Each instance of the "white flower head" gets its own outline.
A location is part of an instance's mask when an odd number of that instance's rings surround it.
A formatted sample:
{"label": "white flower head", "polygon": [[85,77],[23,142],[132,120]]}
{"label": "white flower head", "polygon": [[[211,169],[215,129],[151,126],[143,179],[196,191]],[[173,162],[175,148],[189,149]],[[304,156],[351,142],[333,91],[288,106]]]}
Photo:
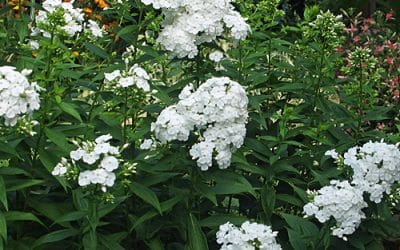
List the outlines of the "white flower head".
{"label": "white flower head", "polygon": [[[81,186],[87,186],[92,184],[96,185],[99,184],[104,192],[110,187],[114,185],[116,178],[116,174],[113,172],[119,168],[120,158],[119,160],[120,151],[125,147],[118,148],[111,145],[109,141],[113,138],[108,134],[97,137],[94,141],[73,142],[79,147],[77,149],[70,152],[71,165],[66,158],[62,158],[61,162],[56,165],[52,172],[53,175],[58,176],[64,176],[72,164],[80,170],[78,178],[78,184]],[[86,169],[87,165],[91,165],[90,170]],[[80,162],[86,163],[81,165]]]}
{"label": "white flower head", "polygon": [[342,238],[353,233],[360,224],[365,215],[362,211],[363,208],[367,207],[367,203],[363,199],[363,192],[350,184],[348,181],[342,181],[332,180],[329,186],[326,186],[318,190],[318,195],[315,196],[313,201],[305,205],[303,209],[305,214],[308,216],[314,216],[322,223],[328,221],[331,217],[335,219],[337,225],[333,228],[332,235]]}
{"label": "white flower head", "polygon": [[270,226],[262,225],[264,224],[252,223],[247,221],[242,224],[240,228],[235,226],[229,222],[219,226],[219,231],[216,233],[217,243],[222,245],[220,249],[223,250],[231,250],[235,249],[242,250],[251,250],[255,249],[254,245],[258,245],[258,249],[263,250],[282,250],[281,246],[276,241],[277,232],[273,232]]}
{"label": "white flower head", "polygon": [[40,104],[39,93],[42,89],[35,83],[30,83],[26,77],[31,73],[31,70],[24,70],[21,72],[16,71],[14,67],[6,66],[2,66],[0,69],[0,117],[4,118],[4,122],[6,126],[14,126],[21,117],[27,116],[31,116],[34,111],[40,109]]}
{"label": "white flower head", "polygon": [[221,51],[216,50],[209,54],[209,59],[214,62],[218,63],[219,62],[223,59],[224,55]]}
{"label": "white flower head", "polygon": [[217,40],[217,38],[225,34],[224,31],[229,30],[229,35],[235,42],[245,39],[250,30],[250,26],[245,21],[243,17],[235,10],[230,0],[225,1],[205,0],[179,1],[151,0],[141,0],[145,5],[152,5],[156,9],[161,9],[165,17],[163,24],[164,27],[157,40],[166,50],[171,51],[174,57],[183,58],[183,57],[194,58],[198,53],[198,46],[204,43],[208,43]]}
{"label": "white flower head", "polygon": [[200,86],[195,92],[192,85],[189,85],[184,88],[179,96],[179,102],[175,105],[169,106],[161,112],[156,122],[152,123],[151,130],[155,135],[156,139],[163,144],[174,140],[187,141],[191,132],[196,128],[203,131],[202,136],[198,143],[194,144],[191,148],[189,152],[193,159],[197,161],[197,165],[204,171],[211,167],[214,153],[217,153],[214,158],[221,170],[230,166],[232,153],[238,149],[243,143],[246,132],[246,126],[248,114],[247,109],[248,100],[245,90],[240,84],[225,77],[216,77],[208,80]]}

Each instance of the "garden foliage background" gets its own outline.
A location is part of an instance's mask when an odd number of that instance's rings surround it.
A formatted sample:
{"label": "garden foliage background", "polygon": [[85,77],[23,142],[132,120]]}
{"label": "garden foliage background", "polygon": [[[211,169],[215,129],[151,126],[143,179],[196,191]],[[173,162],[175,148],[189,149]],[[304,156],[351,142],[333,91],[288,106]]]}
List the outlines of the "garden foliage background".
{"label": "garden foliage background", "polygon": [[[235,43],[224,33],[216,40],[198,45],[199,53],[192,57],[174,57],[156,41],[162,29],[163,12],[143,3],[152,1],[74,1],[74,7],[83,9],[85,20],[93,20],[102,27],[102,36],[92,37],[80,31],[71,36],[56,30],[57,20],[50,21],[50,35],[31,35],[38,22],[34,17],[42,7],[39,1],[13,1],[3,3],[0,10],[0,66],[14,66],[19,71],[30,68],[32,72],[27,79],[40,85],[40,108],[17,122],[16,126],[7,126],[4,114],[0,126],[0,245],[5,249],[215,249],[222,247],[215,241],[219,226],[228,222],[239,225],[248,220],[267,225],[278,232],[276,239],[283,249],[398,249],[400,236],[399,210],[400,187],[395,183],[390,194],[385,194],[381,203],[368,202],[368,207],[363,210],[366,216],[353,234],[348,235],[346,240],[331,235],[335,219],[322,223],[313,217],[304,218],[303,206],[312,200],[307,190],[318,190],[334,179],[342,180],[351,179],[352,169],[331,159],[325,152],[334,149],[340,153],[369,141],[383,141],[393,144],[400,142],[399,106],[400,88],[398,83],[400,46],[396,28],[397,14],[385,6],[371,17],[362,17],[355,8],[333,14],[343,14],[341,19],[332,18],[330,22],[316,23],[318,15],[330,15],[323,6],[311,1],[302,13],[296,13],[289,4],[278,1],[236,1],[232,3],[252,28],[246,39]],[[178,102],[178,96],[183,88],[191,82],[195,89],[212,77],[227,77],[243,86],[248,96],[248,116],[244,143],[232,156],[232,161],[228,169],[219,169],[216,163],[205,172],[200,169],[189,153],[189,147],[196,142],[200,132],[192,133],[187,141],[172,141],[147,150],[141,145],[145,139],[154,138],[152,126],[163,109]],[[83,185],[77,181],[79,167],[62,177],[54,173],[54,167],[83,141],[92,141],[107,133],[113,137],[109,142],[117,147],[119,164],[114,185]],[[116,87],[105,80],[105,74],[118,70],[124,71],[136,64],[146,71],[141,77],[151,87]],[[223,52],[223,59],[210,58],[209,54],[216,50]],[[79,168],[90,168],[88,163]]]}

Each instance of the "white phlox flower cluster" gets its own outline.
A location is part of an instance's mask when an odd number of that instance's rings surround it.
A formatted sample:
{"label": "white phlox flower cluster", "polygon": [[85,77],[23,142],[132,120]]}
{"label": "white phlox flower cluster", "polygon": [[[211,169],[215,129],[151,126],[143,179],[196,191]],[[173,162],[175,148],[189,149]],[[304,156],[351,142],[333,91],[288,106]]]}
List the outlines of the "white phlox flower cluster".
{"label": "white phlox flower cluster", "polygon": [[171,51],[173,55],[179,58],[187,57],[194,58],[198,53],[197,45],[214,41],[223,34],[226,28],[230,30],[230,36],[236,42],[245,39],[250,30],[249,26],[237,11],[235,11],[231,0],[140,0],[147,5],[152,5],[156,9],[161,9],[165,17],[163,24],[163,29],[157,40],[166,50]]}
{"label": "white phlox flower cluster", "polygon": [[384,193],[390,194],[392,185],[397,182],[400,182],[400,151],[397,145],[393,145],[385,143],[383,142],[369,142],[360,147],[358,146],[349,149],[344,155],[344,164],[349,166],[353,169],[352,184],[362,191],[368,193],[370,200],[376,203],[380,203]]}
{"label": "white phlox flower cluster", "polygon": [[191,132],[196,128],[203,133],[199,138],[199,142],[193,145],[190,150],[190,154],[192,158],[197,160],[197,164],[202,170],[206,170],[212,166],[213,153],[216,152],[215,159],[220,169],[224,169],[230,166],[232,153],[238,149],[243,143],[246,132],[246,126],[248,114],[247,109],[248,100],[245,90],[239,83],[232,81],[226,77],[216,77],[208,80],[204,83],[200,85],[198,89],[194,90],[192,85],[186,86],[179,95],[179,102],[175,105],[169,106],[161,112],[156,122],[152,123],[151,130],[155,135],[156,139],[163,144],[174,140],[187,141]]}
{"label": "white phlox flower cluster", "polygon": [[35,20],[38,26],[38,27],[33,28],[32,33],[33,36],[37,35],[41,33],[46,37],[51,37],[51,30],[55,31],[62,32],[68,36],[71,37],[78,33],[83,31],[84,26],[86,31],[93,37],[103,37],[103,31],[95,21],[89,20],[87,23],[85,22],[83,10],[79,8],[74,8],[73,3],[75,1],[64,2],[61,0],[47,0],[42,3],[43,10],[39,10]]}
{"label": "white phlox flower cluster", "polygon": [[70,163],[66,158],[62,158],[60,162],[56,165],[52,172],[53,176],[65,176],[75,165],[79,170],[78,163],[81,160],[85,165],[94,166],[88,170],[80,171],[78,178],[78,184],[81,186],[87,186],[91,184],[97,184],[101,185],[103,191],[106,191],[106,187],[112,187],[116,179],[115,173],[113,172],[119,168],[120,162],[119,156],[122,149],[111,145],[109,141],[113,138],[109,135],[102,135],[95,139],[95,141],[85,141],[79,144],[77,149],[70,152]]}
{"label": "white phlox flower cluster", "polygon": [[333,230],[332,234],[345,239],[345,235],[352,234],[365,216],[361,209],[368,206],[363,197],[364,192],[369,194],[369,200],[376,203],[381,203],[384,193],[391,195],[393,185],[400,182],[400,155],[399,144],[393,145],[382,142],[373,142],[369,141],[362,146],[351,147],[342,157],[334,150],[327,151],[325,155],[332,157],[336,162],[341,163],[352,168],[353,173],[351,182],[347,181],[331,181],[331,185],[322,188],[318,192],[313,201],[304,206],[304,213],[309,216],[314,215],[322,223],[326,222],[331,216],[337,221],[337,227]]}
{"label": "white phlox flower cluster", "polygon": [[314,216],[322,223],[327,222],[331,217],[335,219],[336,223],[336,226],[332,228],[332,234],[345,240],[347,239],[345,235],[350,235],[357,229],[365,215],[361,210],[369,205],[363,200],[363,192],[353,186],[347,181],[332,180],[329,186],[325,186],[318,191],[313,201],[305,205],[303,209],[305,214],[308,216]]}
{"label": "white phlox flower cluster", "polygon": [[209,59],[214,62],[218,63],[219,62],[223,59],[224,55],[221,51],[216,50],[216,51],[211,52],[209,55]]}
{"label": "white phlox flower cluster", "polygon": [[128,65],[133,61],[135,50],[134,46],[129,46],[126,50],[122,55],[127,70],[122,71],[120,70],[115,70],[110,73],[105,73],[104,83],[108,85],[115,86],[119,88],[126,88],[131,86],[135,86],[140,89],[146,92],[150,92],[150,87],[149,83],[150,77],[146,71],[146,70],[141,67],[137,64],[135,64],[131,67]]}
{"label": "white phlox flower cluster", "polygon": [[222,245],[220,249],[223,250],[257,250],[255,249],[264,250],[282,250],[281,246],[276,241],[276,237],[279,232],[273,232],[270,226],[268,226],[261,224],[253,223],[246,221],[240,226],[242,227],[237,227],[229,222],[219,226],[219,231],[216,233],[217,243]]}
{"label": "white phlox flower cluster", "polygon": [[24,116],[30,116],[34,111],[39,109],[40,107],[39,91],[43,90],[35,82],[29,83],[29,82],[26,76],[30,75],[31,70],[24,70],[21,72],[16,71],[15,67],[7,66],[2,66],[0,69],[0,117],[4,118],[4,122],[6,126],[15,126],[18,120]]}
{"label": "white phlox flower cluster", "polygon": [[131,86],[135,86],[140,89],[141,89],[146,92],[150,92],[150,86],[148,82],[150,78],[146,71],[137,64],[134,64],[130,69],[125,71],[115,70],[110,73],[105,73],[105,77],[104,82],[107,84],[115,85],[120,88],[126,88]]}

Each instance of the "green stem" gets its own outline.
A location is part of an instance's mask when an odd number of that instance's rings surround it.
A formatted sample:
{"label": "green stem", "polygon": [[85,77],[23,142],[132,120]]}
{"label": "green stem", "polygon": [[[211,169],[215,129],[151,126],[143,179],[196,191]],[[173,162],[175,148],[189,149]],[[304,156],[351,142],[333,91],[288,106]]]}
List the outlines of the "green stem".
{"label": "green stem", "polygon": [[320,60],[318,74],[318,78],[316,86],[315,84],[314,92],[313,109],[312,107],[313,112],[316,108],[317,102],[316,104],[318,97],[319,99],[321,84],[323,72],[323,66],[325,55],[325,45],[323,45],[320,56]]}
{"label": "green stem", "polygon": [[49,99],[51,96],[51,92],[49,88],[48,87],[47,81],[50,77],[51,71],[51,53],[54,41],[54,29],[53,29],[50,34],[51,35],[50,42],[50,48],[48,48],[47,53],[47,61],[44,84],[45,84],[44,88],[48,91],[44,96],[43,103],[43,113],[41,114],[39,132],[38,131],[38,136],[33,153],[32,158],[32,167],[36,166],[40,146],[44,131],[46,120],[47,115],[49,107]]}
{"label": "green stem", "polygon": [[97,103],[103,87],[103,83],[101,83],[98,90],[96,92],[90,108],[88,115],[88,122],[90,122],[92,118],[92,114]]}
{"label": "green stem", "polygon": [[239,83],[242,83],[244,79],[243,74],[243,57],[242,53],[243,54],[241,42],[239,42],[239,47],[238,45],[239,51],[239,71],[238,69],[239,73]]}
{"label": "green stem", "polygon": [[124,118],[123,125],[123,142],[125,145],[127,138],[127,128],[128,110],[128,90],[129,89],[125,88],[124,99],[124,103],[123,120]]}
{"label": "green stem", "polygon": [[357,143],[359,142],[360,138],[362,124],[363,106],[363,80],[364,82],[363,76],[362,63],[360,63],[360,76],[358,94],[358,100],[356,114],[358,113],[356,137],[355,140],[356,138]]}

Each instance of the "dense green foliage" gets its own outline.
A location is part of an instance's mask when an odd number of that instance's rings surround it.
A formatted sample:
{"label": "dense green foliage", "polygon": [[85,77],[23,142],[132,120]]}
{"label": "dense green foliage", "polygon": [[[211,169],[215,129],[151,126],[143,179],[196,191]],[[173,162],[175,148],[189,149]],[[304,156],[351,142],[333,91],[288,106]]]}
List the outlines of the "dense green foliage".
{"label": "dense green foliage", "polygon": [[[395,44],[400,41],[390,20],[378,11],[370,28],[378,32],[362,33],[360,28],[366,22],[354,12],[342,17],[347,28],[355,25],[360,33],[345,32],[345,27],[332,23],[310,26],[320,12],[318,5],[310,6],[305,10],[304,20],[290,25],[284,12],[275,6],[267,6],[268,0],[255,3],[236,1],[235,5],[253,29],[247,39],[234,46],[228,41],[203,44],[197,57],[193,59],[171,59],[155,41],[160,31],[161,13],[150,6],[131,0],[117,8],[101,9],[95,3],[83,1],[76,6],[91,8],[92,15],[108,26],[107,34],[97,40],[82,36],[73,39],[57,36],[41,37],[39,50],[28,47],[33,10],[41,7],[35,2],[19,2],[25,6],[13,11],[9,4],[0,8],[0,66],[11,65],[20,70],[27,68],[34,70],[30,78],[46,90],[41,92],[41,108],[32,115],[40,124],[31,128],[0,126],[0,247],[7,249],[219,249],[214,236],[219,226],[229,221],[235,225],[250,220],[272,226],[283,249],[390,249],[400,240],[399,205],[388,194],[380,204],[371,203],[365,211],[367,217],[354,234],[349,236],[347,241],[331,236],[330,228],[335,222],[322,224],[313,218],[303,218],[303,207],[309,200],[306,190],[317,190],[333,179],[345,179],[351,175],[349,168],[340,168],[323,153],[332,148],[344,153],[350,147],[372,141],[400,142],[398,82],[390,88],[390,83],[399,73],[399,46],[387,50],[388,42]],[[150,128],[163,108],[176,102],[183,87],[190,83],[201,83],[213,76],[226,76],[245,87],[249,100],[249,116],[245,144],[233,155],[231,167],[224,170],[214,167],[202,172],[190,157],[188,147],[195,139],[190,137],[188,142],[172,142],[151,151],[140,150],[142,140],[151,136]],[[103,193],[99,188],[80,187],[76,182],[50,174],[57,163],[76,147],[71,141],[92,140],[103,134],[112,134],[112,145],[128,144],[120,156],[129,164],[118,172],[116,184]],[[150,72],[152,93],[145,93],[133,88],[113,90],[104,85],[104,73],[126,68],[121,55],[129,45],[135,46],[133,61]],[[226,56],[217,64],[208,60],[208,54],[215,49],[223,50]],[[385,47],[384,53],[373,53],[377,46]],[[346,63],[352,55],[353,65]],[[387,62],[389,57],[395,60],[393,64]],[[353,41],[357,35],[362,41]]]}

